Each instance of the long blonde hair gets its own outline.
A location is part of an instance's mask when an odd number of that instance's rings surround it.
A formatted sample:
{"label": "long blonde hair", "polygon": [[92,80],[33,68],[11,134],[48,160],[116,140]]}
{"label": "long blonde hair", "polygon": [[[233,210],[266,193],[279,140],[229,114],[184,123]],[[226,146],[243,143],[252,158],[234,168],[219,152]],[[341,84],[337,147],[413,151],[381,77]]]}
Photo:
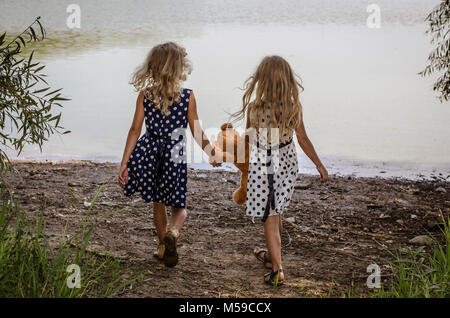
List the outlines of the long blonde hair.
{"label": "long blonde hair", "polygon": [[[267,56],[262,60],[254,74],[247,79],[244,85],[245,92],[242,99],[243,106],[241,110],[232,115],[238,119],[243,119],[247,111],[250,118],[251,127],[259,128],[264,126],[262,120],[269,114],[269,121],[265,126],[267,128],[280,128],[279,136],[283,136],[286,131],[290,129],[295,129],[300,122],[301,118],[302,107],[299,98],[299,87],[303,92],[303,87],[295,74],[286,60],[279,56]],[[252,100],[254,92],[256,97]]]}
{"label": "long blonde hair", "polygon": [[186,80],[187,75],[191,73],[192,68],[185,49],[174,42],[168,42],[156,46],[152,48],[142,66],[136,69],[132,77],[130,84],[132,84],[138,92],[143,91],[146,98],[152,100],[155,108],[160,109],[162,113],[166,116],[170,114],[169,107],[175,102],[180,102],[181,83]]}

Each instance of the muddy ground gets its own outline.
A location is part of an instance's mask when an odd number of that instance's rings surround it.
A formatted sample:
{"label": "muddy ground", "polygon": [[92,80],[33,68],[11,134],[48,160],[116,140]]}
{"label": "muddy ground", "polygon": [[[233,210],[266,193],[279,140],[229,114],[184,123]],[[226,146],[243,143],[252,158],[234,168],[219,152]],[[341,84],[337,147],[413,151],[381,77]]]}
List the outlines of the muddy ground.
{"label": "muddy ground", "polygon": [[[383,282],[388,283],[391,275],[386,261],[390,258],[384,247],[391,249],[409,245],[408,241],[415,236],[429,233],[439,235],[440,210],[447,216],[450,212],[450,184],[439,176],[433,181],[414,181],[395,179],[343,177],[331,176],[327,183],[321,184],[317,176],[298,175],[298,183],[291,202],[284,215],[283,250],[283,265],[286,277],[285,285],[275,290],[263,283],[263,275],[267,272],[252,254],[255,246],[264,247],[263,227],[259,218],[253,223],[244,214],[244,207],[235,205],[230,199],[239,182],[239,173],[217,170],[209,171],[189,170],[188,193],[188,216],[179,245],[180,263],[174,268],[167,268],[151,256],[157,245],[156,234],[153,223],[152,208],[136,195],[130,198],[125,197],[117,183],[118,164],[83,161],[59,163],[14,162],[15,172],[9,176],[9,188],[18,204],[32,219],[36,210],[43,210],[47,233],[56,242],[60,237],[67,221],[69,235],[75,233],[86,215],[99,216],[116,209],[124,209],[100,223],[90,240],[90,249],[94,251],[112,250],[113,255],[124,260],[129,273],[141,273],[142,279],[113,296],[122,297],[314,297],[327,295],[331,287],[333,297],[349,293],[366,294],[367,265],[375,263],[381,267]],[[92,211],[88,212],[85,203],[91,201],[102,183],[106,183]]]}

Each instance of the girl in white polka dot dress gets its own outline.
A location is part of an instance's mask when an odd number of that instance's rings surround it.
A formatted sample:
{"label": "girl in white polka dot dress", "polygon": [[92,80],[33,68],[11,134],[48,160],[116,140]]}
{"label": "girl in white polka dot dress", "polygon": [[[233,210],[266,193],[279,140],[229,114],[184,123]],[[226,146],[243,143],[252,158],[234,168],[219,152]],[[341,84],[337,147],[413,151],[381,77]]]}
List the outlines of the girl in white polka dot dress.
{"label": "girl in white polka dot dress", "polygon": [[322,181],[327,181],[328,173],[317,155],[311,142],[307,136],[303,125],[301,104],[299,98],[299,88],[303,89],[300,83],[295,79],[295,75],[288,63],[280,56],[269,56],[264,58],[253,75],[247,80],[243,100],[243,108],[234,115],[238,118],[247,117],[247,133],[251,144],[246,206],[246,214],[252,218],[261,217],[264,223],[264,227],[267,249],[255,248],[254,254],[271,272],[264,276],[264,282],[271,284],[281,284],[284,280],[284,274],[282,268],[281,255],[282,213],[291,200],[298,171],[298,161],[293,136],[294,130],[300,147],[316,166]]}
{"label": "girl in white polka dot dress", "polygon": [[[166,266],[172,267],[178,263],[178,255],[176,245],[180,231],[186,217],[187,168],[186,161],[186,139],[185,130],[188,124],[195,139],[210,156],[210,161],[213,166],[220,166],[213,159],[215,152],[199,125],[194,94],[192,90],[180,87],[190,70],[190,66],[183,48],[174,43],[170,42],[153,47],[143,65],[135,72],[132,83],[139,92],[134,119],[129,132],[119,174],[119,182],[128,197],[138,191],[145,202],[153,202],[154,221],[159,241],[158,247],[153,256],[163,260]],[[169,230],[167,230],[168,219],[166,210],[166,206],[173,207]],[[146,127],[146,133],[139,138],[144,120]]]}

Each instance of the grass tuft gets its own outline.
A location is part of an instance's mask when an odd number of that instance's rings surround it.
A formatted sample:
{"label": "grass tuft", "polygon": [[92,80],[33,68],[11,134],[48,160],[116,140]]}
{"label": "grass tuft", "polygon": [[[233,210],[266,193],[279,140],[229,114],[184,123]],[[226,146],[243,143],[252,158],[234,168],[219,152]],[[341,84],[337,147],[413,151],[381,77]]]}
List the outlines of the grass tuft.
{"label": "grass tuft", "polygon": [[442,244],[436,239],[434,239],[435,244],[431,247],[431,252],[426,252],[424,245],[417,248],[407,247],[403,249],[404,256],[399,249],[389,253],[393,256],[394,261],[389,262],[393,272],[393,278],[392,285],[386,290],[384,285],[379,291],[371,293],[373,297],[413,298],[445,298],[450,297],[450,218],[445,219],[442,214],[442,225],[441,231],[443,236]]}
{"label": "grass tuft", "polygon": [[[119,210],[107,213],[96,220],[92,217],[86,217],[80,230],[74,235],[69,238],[66,237],[67,225],[56,247],[51,247],[48,242],[43,219],[43,213],[37,213],[34,222],[27,221],[26,215],[9,199],[5,193],[1,193],[0,228],[0,297],[82,297],[86,296],[95,297],[106,297],[114,294],[135,280],[123,281],[120,260],[114,258],[108,252],[104,257],[86,251],[90,237],[96,226],[103,220]],[[67,270],[70,264],[77,264],[80,268],[80,288],[69,288],[67,281],[73,272]],[[92,208],[102,188],[100,188],[90,205],[89,210]]]}

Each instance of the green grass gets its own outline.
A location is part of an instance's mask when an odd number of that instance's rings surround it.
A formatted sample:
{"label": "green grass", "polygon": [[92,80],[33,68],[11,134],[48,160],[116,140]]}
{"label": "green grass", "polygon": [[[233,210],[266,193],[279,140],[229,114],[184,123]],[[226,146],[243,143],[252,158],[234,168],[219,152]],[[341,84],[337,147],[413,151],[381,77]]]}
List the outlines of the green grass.
{"label": "green grass", "polygon": [[433,238],[433,245],[428,247],[422,246],[415,248],[409,246],[402,249],[398,248],[393,251],[387,250],[391,258],[388,262],[392,270],[392,279],[386,284],[382,284],[380,289],[371,289],[366,293],[359,291],[355,291],[353,281],[350,289],[346,292],[339,293],[333,290],[334,283],[330,284],[328,292],[319,296],[323,298],[339,297],[346,298],[361,298],[365,297],[380,298],[446,298],[450,297],[450,216],[446,219],[442,214],[442,224],[440,236]]}
{"label": "green grass", "polygon": [[[108,252],[104,257],[86,251],[90,237],[96,226],[106,218],[119,210],[110,212],[96,219],[92,217],[86,217],[82,226],[77,233],[69,238],[66,237],[67,224],[57,246],[51,247],[47,239],[42,213],[37,213],[34,222],[27,221],[26,216],[3,192],[1,196],[2,201],[0,215],[0,297],[107,297],[122,289],[133,281],[124,281],[120,261],[111,257]],[[66,282],[72,273],[66,271],[70,264],[77,264],[80,268],[80,288],[69,288]],[[91,203],[89,210],[91,210],[102,188],[100,188]]]}
{"label": "green grass", "polygon": [[383,287],[377,292],[372,293],[372,296],[377,297],[412,298],[431,298],[450,297],[450,219],[448,216],[446,221],[442,215],[442,226],[441,230],[443,237],[443,243],[439,243],[437,239],[435,239],[430,252],[426,252],[425,245],[417,248],[405,247],[406,255],[402,255],[399,249],[389,253],[393,257],[394,261],[389,262],[394,276],[393,277],[392,285],[387,288]]}

